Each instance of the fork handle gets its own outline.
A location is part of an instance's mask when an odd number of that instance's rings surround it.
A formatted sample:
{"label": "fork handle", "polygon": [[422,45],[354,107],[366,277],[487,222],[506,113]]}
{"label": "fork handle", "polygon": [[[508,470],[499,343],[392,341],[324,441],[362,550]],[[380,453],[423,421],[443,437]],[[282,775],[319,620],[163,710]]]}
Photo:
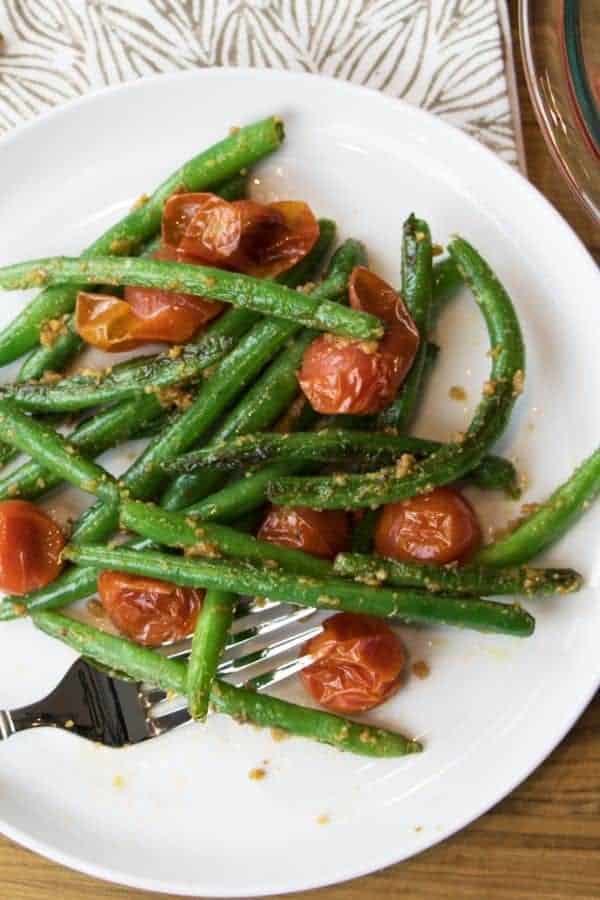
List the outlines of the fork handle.
{"label": "fork handle", "polygon": [[57,720],[53,717],[48,716],[46,707],[44,703],[34,703],[34,704],[16,709],[10,710],[0,710],[0,740],[6,740],[14,734],[21,731],[40,726],[56,726],[64,723]]}

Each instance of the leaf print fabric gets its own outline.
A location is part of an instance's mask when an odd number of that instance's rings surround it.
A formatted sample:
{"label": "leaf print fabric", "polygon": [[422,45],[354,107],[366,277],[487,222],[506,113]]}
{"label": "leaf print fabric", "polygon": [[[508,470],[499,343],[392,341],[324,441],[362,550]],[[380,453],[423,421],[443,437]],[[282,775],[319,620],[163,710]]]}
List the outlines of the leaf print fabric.
{"label": "leaf print fabric", "polygon": [[244,66],[282,68],[327,75],[374,88],[422,107],[462,128],[514,164],[517,159],[517,117],[507,85],[510,62],[506,60],[497,0],[126,0],[1,0],[0,29],[5,41],[0,50],[0,132],[95,88],[162,72],[209,66]]}

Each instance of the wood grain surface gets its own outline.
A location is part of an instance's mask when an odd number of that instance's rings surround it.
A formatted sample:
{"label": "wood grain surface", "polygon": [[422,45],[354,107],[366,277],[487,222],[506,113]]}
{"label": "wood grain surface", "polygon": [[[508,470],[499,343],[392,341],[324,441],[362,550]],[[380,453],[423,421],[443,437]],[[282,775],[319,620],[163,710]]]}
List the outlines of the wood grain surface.
{"label": "wood grain surface", "polygon": [[[294,895],[300,900],[367,900],[384,894],[388,900],[431,900],[438,898],[476,898],[480,900],[547,900],[551,898],[600,898],[600,701],[597,697],[564,741],[551,756],[527,781],[493,810],[456,836],[407,862],[352,882],[322,890]],[[59,867],[0,837],[0,900],[124,900],[129,897],[144,899],[158,895],[108,885]],[[549,156],[528,99],[520,61],[517,57],[518,80],[526,150],[530,178],[566,218],[600,263],[600,231],[577,205]],[[515,46],[517,39],[515,26],[516,0],[510,2]]]}

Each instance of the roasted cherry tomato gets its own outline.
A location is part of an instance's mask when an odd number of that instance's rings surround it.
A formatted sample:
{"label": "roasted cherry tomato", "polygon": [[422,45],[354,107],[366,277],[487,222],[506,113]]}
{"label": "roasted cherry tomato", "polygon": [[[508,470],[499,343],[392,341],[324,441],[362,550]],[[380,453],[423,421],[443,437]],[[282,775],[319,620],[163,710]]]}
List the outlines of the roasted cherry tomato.
{"label": "roasted cherry tomato", "polygon": [[346,549],[349,536],[349,525],[347,513],[339,510],[329,510],[319,511],[303,507],[295,507],[273,506],[266,516],[258,533],[259,539],[283,546],[301,550],[314,556],[331,559],[338,553]]}
{"label": "roasted cherry tomato", "polygon": [[167,582],[119,572],[105,571],[98,577],[98,590],[103,605],[111,621],[123,634],[140,644],[148,646],[157,646],[163,643],[183,639],[193,632],[198,614],[201,608],[204,591],[178,586]]}
{"label": "roasted cherry tomato", "polygon": [[[226,304],[216,301],[212,301],[187,293],[163,291],[159,289],[128,286],[124,292],[124,297],[140,320],[136,327],[138,336],[145,340],[183,343],[191,339],[201,327],[221,313]],[[198,258],[180,253],[167,246],[163,246],[152,255],[154,259],[198,264]]]}
{"label": "roasted cherry tomato", "polygon": [[[127,286],[124,292],[124,299],[108,295],[80,291],[77,298],[75,319],[77,332],[90,344],[108,352],[117,352],[129,350],[150,342],[184,343],[192,338],[204,324],[220,314],[225,304],[184,293],[163,291],[159,289],[134,286]],[[158,259],[198,264],[198,259],[179,253],[168,247],[161,247],[152,256]]]}
{"label": "roasted cherry tomato", "polygon": [[307,255],[316,242],[319,235],[319,225],[308,204],[298,201],[280,201],[269,204],[270,212],[281,216],[281,224],[272,228],[265,234],[249,232],[244,248],[249,261],[243,271],[256,277],[271,278],[290,268]]}
{"label": "roasted cherry tomato", "polygon": [[352,307],[378,316],[386,322],[386,333],[379,342],[360,342],[326,334],[319,337],[307,348],[299,375],[300,386],[314,409],[323,414],[372,414],[380,411],[391,402],[411,367],[419,345],[418,331],[400,296],[384,281],[364,267],[356,267],[352,273],[349,285],[349,296]]}
{"label": "roasted cherry tomato", "polygon": [[465,563],[480,546],[482,537],[480,524],[472,507],[459,491],[450,487],[439,487],[428,493],[419,495],[401,502],[385,505],[377,522],[375,534],[375,549],[378,554],[400,560],[444,564],[452,562]]}
{"label": "roasted cherry tomato", "polygon": [[116,352],[129,350],[138,347],[143,342],[134,334],[138,319],[129,303],[117,297],[81,291],[77,296],[75,315],[75,330],[89,344],[107,352]]}
{"label": "roasted cherry tomato", "polygon": [[162,230],[163,242],[176,250],[190,254],[203,263],[231,269],[258,277],[273,277],[292,266],[307,254],[317,240],[319,232],[318,224],[310,208],[302,202],[289,201],[267,204],[244,200],[229,202],[208,193],[174,194],[164,206]]}
{"label": "roasted cherry tomato", "polygon": [[65,543],[65,538],[60,528],[49,515],[29,502],[18,500],[0,501],[0,589],[12,595],[23,595],[31,591],[45,586],[56,578],[62,567],[60,555]]}
{"label": "roasted cherry tomato", "polygon": [[398,689],[405,662],[405,654],[402,644],[390,627],[377,618],[360,614],[340,613],[325,620],[323,631],[308,642],[301,652],[315,656],[315,661],[301,672],[305,687],[318,703],[333,711],[344,714],[358,713],[372,708],[382,703]]}

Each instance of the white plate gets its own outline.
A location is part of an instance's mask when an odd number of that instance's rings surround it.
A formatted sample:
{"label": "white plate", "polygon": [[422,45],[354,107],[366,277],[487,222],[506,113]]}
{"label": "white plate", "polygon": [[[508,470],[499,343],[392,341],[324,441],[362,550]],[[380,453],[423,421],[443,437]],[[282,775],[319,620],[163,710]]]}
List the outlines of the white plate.
{"label": "white plate", "polygon": [[[426,752],[405,760],[371,761],[293,738],[276,744],[268,733],[215,717],[204,727],[189,727],[145,745],[117,752],[97,748],[63,732],[39,731],[18,735],[0,747],[1,830],[30,848],[90,874],[142,888],[187,895],[248,896],[310,888],[357,876],[409,857],[458,830],[499,800],[544,759],[579,715],[598,685],[600,610],[595,547],[600,511],[595,509],[547,558],[582,570],[589,586],[577,596],[528,602],[537,615],[537,632],[527,641],[440,629],[402,630],[413,660],[426,659],[432,670],[428,680],[410,679],[405,689],[368,719],[422,737]],[[342,233],[365,240],[377,270],[390,279],[398,278],[401,223],[412,209],[429,220],[438,242],[459,231],[486,255],[510,290],[522,320],[529,356],[527,388],[501,449],[518,460],[531,480],[526,500],[540,499],[595,447],[598,439],[600,280],[595,265],[564,222],[524,179],[472,140],[422,112],[366,90],[321,78],[263,71],[217,70],[187,73],[134,83],[81,100],[11,134],[0,145],[0,263],[38,255],[78,251],[183,159],[237,125],[274,112],[286,118],[286,148],[261,167],[258,196],[300,197],[340,223]],[[439,335],[442,352],[419,431],[443,438],[468,421],[487,369],[485,337],[475,306],[467,295],[445,313]],[[21,621],[0,627],[0,705],[10,707],[35,700],[57,681],[73,654]],[[518,508],[496,496],[471,493],[487,525],[515,516]],[[450,385],[463,385],[469,394],[465,408],[447,398]],[[19,307],[20,298],[3,296],[3,321]],[[267,775],[260,783],[248,778],[248,771],[266,761]],[[50,502],[63,514],[81,501],[71,494],[66,502]],[[306,702],[297,685],[288,685],[282,694]]]}

